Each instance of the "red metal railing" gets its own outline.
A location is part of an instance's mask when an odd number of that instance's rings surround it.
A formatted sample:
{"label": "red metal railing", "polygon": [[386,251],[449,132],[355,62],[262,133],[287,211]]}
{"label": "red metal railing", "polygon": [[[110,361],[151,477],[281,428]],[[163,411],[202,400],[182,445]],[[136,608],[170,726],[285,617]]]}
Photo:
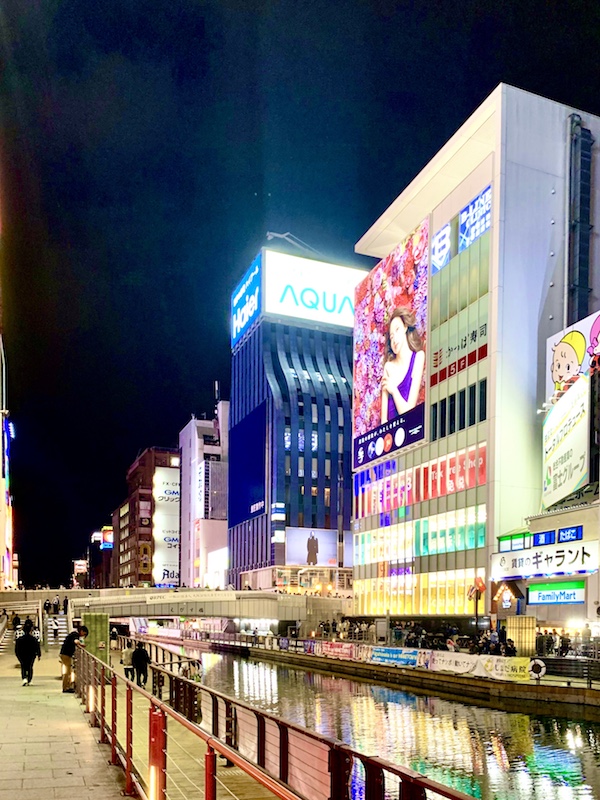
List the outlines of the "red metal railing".
{"label": "red metal railing", "polygon": [[[82,649],[78,653],[77,690],[91,716],[90,722],[101,727],[101,736],[111,742],[111,763],[122,762],[126,773],[126,794],[132,793],[134,787],[151,800],[172,795],[167,787],[176,788],[186,796],[185,783],[193,785],[209,800],[216,798],[217,782],[226,783],[227,766],[236,765],[255,781],[283,800],[348,800],[357,794],[366,800],[382,800],[395,797],[404,800],[425,800],[431,793],[454,800],[471,800],[470,796],[429,779],[413,770],[359,752],[339,741],[305,729],[176,674],[178,657],[157,645],[150,645],[151,656],[166,666],[152,665],[152,694],[134,685]],[[111,719],[107,719],[103,710],[106,685],[111,687]],[[200,758],[197,745],[201,740],[207,749]],[[217,753],[226,760],[217,768]],[[185,744],[183,730],[190,739]]]}

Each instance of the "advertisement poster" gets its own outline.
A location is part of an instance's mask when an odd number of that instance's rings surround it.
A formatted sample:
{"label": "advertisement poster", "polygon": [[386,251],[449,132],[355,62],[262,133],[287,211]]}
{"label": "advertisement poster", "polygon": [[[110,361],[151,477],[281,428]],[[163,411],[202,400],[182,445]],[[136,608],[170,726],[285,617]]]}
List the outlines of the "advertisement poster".
{"label": "advertisement poster", "polygon": [[338,534],[336,530],[286,527],[286,565],[333,566],[338,566]]}
{"label": "advertisement poster", "polygon": [[445,651],[432,651],[429,665],[429,669],[435,671],[448,671],[457,674],[474,674],[476,668],[478,656],[465,653],[460,653]]}
{"label": "advertisement poster", "polygon": [[486,677],[498,680],[506,680],[520,682],[529,682],[530,678],[529,671],[530,661],[530,657],[512,657],[508,658],[499,656],[478,656],[476,668],[474,674],[479,677]]}
{"label": "advertisement poster", "polygon": [[599,567],[599,544],[598,539],[554,545],[548,545],[515,552],[495,553],[491,555],[491,576],[494,581],[516,578],[523,578],[578,573],[589,573],[597,571]]}
{"label": "advertisement poster", "polygon": [[267,425],[266,402],[263,402],[232,427],[229,434],[229,471],[228,516],[229,526],[233,527],[244,521],[264,514],[266,509],[266,447]]}
{"label": "advertisement poster", "polygon": [[355,298],[354,347],[353,458],[355,468],[423,439],[425,435],[424,427],[428,273],[428,220],[421,225],[380,262],[357,287]]}
{"label": "advertisement poster", "polygon": [[345,642],[335,642],[323,641],[322,646],[322,655],[328,657],[339,658],[351,660],[354,659],[355,653],[355,646],[353,643]]}
{"label": "advertisement poster", "polygon": [[546,509],[589,483],[589,460],[590,388],[589,373],[578,375],[575,381],[550,409],[543,422],[543,478],[542,507]]}
{"label": "advertisement poster", "polygon": [[582,320],[548,338],[546,344],[546,399],[550,399],[555,394],[564,391],[566,385],[579,375],[589,371],[590,367],[594,366],[600,354],[600,312],[597,311]]}
{"label": "advertisement poster", "polygon": [[262,254],[259,254],[254,260],[246,273],[232,294],[231,303],[231,344],[232,350],[244,334],[260,316],[261,308],[261,266]]}
{"label": "advertisement poster", "polygon": [[370,660],[374,663],[385,664],[389,664],[393,666],[408,666],[415,667],[424,665],[419,662],[419,656],[423,652],[417,649],[401,648],[373,647]]}
{"label": "advertisement poster", "polygon": [[153,490],[154,510],[152,522],[154,550],[152,560],[152,576],[154,585],[160,587],[170,587],[179,586],[179,582],[180,498],[180,469],[173,467],[156,467],[153,478]]}

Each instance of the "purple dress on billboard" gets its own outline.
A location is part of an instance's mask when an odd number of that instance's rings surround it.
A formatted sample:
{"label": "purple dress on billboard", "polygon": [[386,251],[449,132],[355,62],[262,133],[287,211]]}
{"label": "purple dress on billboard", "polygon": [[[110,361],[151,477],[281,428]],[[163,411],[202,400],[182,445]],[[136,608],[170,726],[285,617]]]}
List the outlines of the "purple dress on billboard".
{"label": "purple dress on billboard", "polygon": [[[414,364],[417,352],[413,351],[408,369],[404,377],[398,386],[398,390],[403,400],[407,401],[410,394]],[[388,394],[388,415],[387,419],[390,420],[398,416],[399,416],[393,397]]]}

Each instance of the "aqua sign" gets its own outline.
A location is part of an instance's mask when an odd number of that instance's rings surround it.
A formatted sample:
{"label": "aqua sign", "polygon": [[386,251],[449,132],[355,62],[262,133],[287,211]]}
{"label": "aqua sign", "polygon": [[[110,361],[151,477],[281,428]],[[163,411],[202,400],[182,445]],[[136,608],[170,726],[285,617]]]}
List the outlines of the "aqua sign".
{"label": "aqua sign", "polygon": [[528,605],[552,605],[575,604],[583,604],[585,601],[585,580],[578,580],[576,581],[571,581],[541,584],[533,584],[528,587]]}

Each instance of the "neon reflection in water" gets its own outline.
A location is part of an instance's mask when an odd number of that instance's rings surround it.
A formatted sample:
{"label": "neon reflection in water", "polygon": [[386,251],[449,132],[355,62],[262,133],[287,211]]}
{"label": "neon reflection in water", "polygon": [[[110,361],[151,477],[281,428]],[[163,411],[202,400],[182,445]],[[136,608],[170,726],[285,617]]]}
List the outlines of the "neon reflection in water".
{"label": "neon reflection in water", "polygon": [[[340,739],[360,751],[407,766],[445,784],[484,800],[577,800],[600,798],[600,724],[563,718],[556,719],[477,707],[432,696],[418,696],[404,691],[327,675],[263,663],[205,654],[207,661],[203,681],[206,685],[317,732]],[[352,779],[352,796],[358,800],[362,795],[363,778],[358,769]]]}

